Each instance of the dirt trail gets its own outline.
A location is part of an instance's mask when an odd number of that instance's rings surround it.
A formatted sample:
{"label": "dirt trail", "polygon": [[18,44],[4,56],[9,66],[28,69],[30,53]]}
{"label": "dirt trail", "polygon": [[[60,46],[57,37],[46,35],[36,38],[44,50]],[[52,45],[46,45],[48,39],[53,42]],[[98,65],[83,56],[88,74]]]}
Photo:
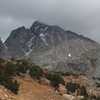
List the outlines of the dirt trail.
{"label": "dirt trail", "polygon": [[22,79],[20,78],[18,79],[20,83],[20,89],[18,95],[16,96],[16,100],[64,100],[62,96],[56,94],[51,87],[47,86],[41,85],[35,81],[33,80],[29,77]]}

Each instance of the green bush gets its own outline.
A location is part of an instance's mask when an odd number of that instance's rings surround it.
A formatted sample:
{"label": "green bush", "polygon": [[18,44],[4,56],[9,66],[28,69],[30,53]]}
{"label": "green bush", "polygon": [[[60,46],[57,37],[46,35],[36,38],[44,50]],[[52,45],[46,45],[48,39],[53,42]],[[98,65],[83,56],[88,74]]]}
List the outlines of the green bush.
{"label": "green bush", "polygon": [[0,75],[0,84],[4,86],[8,89],[12,91],[13,93],[17,94],[19,89],[19,85],[17,81],[15,80],[14,82],[13,79],[7,77],[3,75]]}
{"label": "green bush", "polygon": [[19,73],[25,74],[27,72],[28,68],[28,67],[29,66],[25,65],[21,64],[23,65],[18,65],[17,71],[17,75],[21,74]]}
{"label": "green bush", "polygon": [[7,62],[6,66],[5,64],[6,68],[5,66],[5,72],[4,73],[7,77],[11,77],[15,76],[17,71],[17,67],[15,63],[14,65],[12,62]]}
{"label": "green bush", "polygon": [[38,66],[33,66],[30,70],[30,72],[29,73],[32,78],[34,78],[39,79],[43,74],[43,70]]}
{"label": "green bush", "polygon": [[29,70],[31,66],[29,62],[25,60],[18,60],[16,66],[17,64],[17,74],[21,74],[20,73],[24,74]]}
{"label": "green bush", "polygon": [[58,87],[59,84],[65,84],[64,80],[60,74],[54,73],[50,73],[47,75],[47,79],[51,81],[51,85],[55,87]]}
{"label": "green bush", "polygon": [[5,85],[7,81],[8,80],[10,79],[3,74],[0,74],[0,83],[1,85]]}
{"label": "green bush", "polygon": [[0,84],[4,86],[8,89],[12,91],[13,93],[17,94],[19,87],[19,85],[17,81],[15,81],[17,80],[13,81],[14,79],[13,78],[16,74],[17,67],[16,64],[15,64],[12,62],[7,62],[3,67],[0,72]]}

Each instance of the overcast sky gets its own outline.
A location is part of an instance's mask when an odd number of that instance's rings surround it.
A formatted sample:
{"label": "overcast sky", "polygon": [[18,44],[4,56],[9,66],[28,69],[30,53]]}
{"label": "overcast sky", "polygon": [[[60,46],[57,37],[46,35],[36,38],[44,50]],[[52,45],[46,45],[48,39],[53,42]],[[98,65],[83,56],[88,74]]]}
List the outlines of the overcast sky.
{"label": "overcast sky", "polygon": [[20,26],[26,25],[24,26],[28,27],[36,20],[38,20],[45,23],[50,24],[60,25],[62,27],[67,30],[71,30],[92,38],[93,39],[100,42],[100,0],[0,0],[0,38],[1,36],[4,41],[6,39],[11,31],[12,30]]}

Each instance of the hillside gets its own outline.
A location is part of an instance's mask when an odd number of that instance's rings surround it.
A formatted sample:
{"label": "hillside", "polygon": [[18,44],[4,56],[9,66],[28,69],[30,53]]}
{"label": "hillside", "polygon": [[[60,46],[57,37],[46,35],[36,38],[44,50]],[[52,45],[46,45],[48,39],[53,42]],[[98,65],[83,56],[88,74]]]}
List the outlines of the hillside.
{"label": "hillside", "polygon": [[[37,81],[32,79],[32,78],[29,77],[31,76],[27,76],[25,77],[17,77],[17,79],[20,84],[20,86],[19,91],[17,95],[13,94],[12,92],[8,90],[3,87],[0,87],[0,100],[82,100],[78,98],[80,97],[78,96],[72,96],[75,94],[69,95],[66,94],[66,97],[64,93],[64,95],[60,95],[58,91],[57,93],[50,85],[46,85],[38,83]],[[93,93],[93,94],[90,95],[99,95],[100,97],[100,88],[96,90],[95,86],[93,85],[93,81],[89,80],[87,80],[89,79],[83,76],[79,76],[77,79],[73,76],[74,77],[70,76],[66,76],[65,79],[66,82],[70,82],[72,79],[73,83],[74,83],[78,84],[83,85],[85,86],[89,94],[89,92],[89,91],[93,91],[91,92],[90,93],[94,92]],[[87,100],[92,100],[90,99],[84,99]],[[96,100],[100,100],[98,99],[93,99]],[[87,86],[88,84],[89,86],[89,87]]]}
{"label": "hillside", "polygon": [[100,83],[95,81],[96,78],[94,77],[90,78],[85,75],[80,74],[76,73],[65,73],[67,74],[60,73],[50,72],[46,69],[42,69],[38,66],[26,61],[27,60],[13,60],[15,59],[10,60],[6,60],[0,59],[0,96],[0,100],[80,100],[83,98],[88,98],[85,100],[90,100],[93,98],[94,100],[98,100],[100,97]]}
{"label": "hillside", "polygon": [[0,100],[9,100],[7,99],[12,100],[53,100],[51,99],[56,100],[63,100],[65,99],[61,96],[55,93],[55,91],[49,86],[42,85],[37,82],[32,80],[30,77],[25,77],[27,78],[18,78],[18,80],[20,83],[20,87],[18,95],[15,95],[10,92],[6,90],[6,92],[4,88],[0,88]]}

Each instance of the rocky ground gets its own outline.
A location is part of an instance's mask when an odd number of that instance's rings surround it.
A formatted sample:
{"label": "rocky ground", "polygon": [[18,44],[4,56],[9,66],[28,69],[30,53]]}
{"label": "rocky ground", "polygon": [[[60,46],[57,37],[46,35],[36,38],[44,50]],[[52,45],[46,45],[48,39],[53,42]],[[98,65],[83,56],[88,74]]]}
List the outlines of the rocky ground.
{"label": "rocky ground", "polygon": [[[0,86],[0,100],[80,100],[82,99],[78,99],[83,97],[81,96],[77,96],[76,99],[75,98],[75,96],[73,95],[64,94],[62,89],[64,89],[63,85],[60,89],[61,89],[61,91],[59,92],[56,92],[50,85],[46,85],[38,83],[36,80],[34,80],[28,76],[24,77],[17,77],[18,82],[20,83],[20,87],[19,90],[18,95],[15,95],[6,89],[4,87]],[[89,79],[83,76],[76,77],[74,76],[66,76],[65,79],[66,82],[68,82],[72,81],[76,83],[79,83],[80,85],[84,85],[88,86],[86,87],[89,92],[89,88],[91,92],[91,96],[92,94],[94,95],[98,95],[96,94],[100,95],[100,91],[98,91],[98,94],[95,87],[91,88],[93,87],[89,86],[89,83],[92,83],[88,80]],[[62,92],[62,95],[60,95],[60,93],[61,92]],[[91,84],[92,86],[95,84]],[[92,91],[93,89],[93,93]]]}
{"label": "rocky ground", "polygon": [[29,77],[25,78],[18,78],[18,80],[20,83],[20,87],[18,95],[15,95],[11,93],[9,93],[6,89],[2,87],[1,89],[0,87],[0,100],[65,100],[63,97],[58,94],[56,94],[54,90],[53,91],[52,87],[44,85],[42,85],[37,82],[33,80]]}
{"label": "rocky ground", "polygon": [[0,86],[0,100],[16,100],[16,96],[12,93],[2,86]]}
{"label": "rocky ground", "polygon": [[22,79],[20,78],[18,79],[21,84],[19,93],[17,97],[16,96],[16,100],[63,100],[65,99],[61,96],[56,94],[55,92],[50,86],[42,85],[33,80],[29,78]]}

